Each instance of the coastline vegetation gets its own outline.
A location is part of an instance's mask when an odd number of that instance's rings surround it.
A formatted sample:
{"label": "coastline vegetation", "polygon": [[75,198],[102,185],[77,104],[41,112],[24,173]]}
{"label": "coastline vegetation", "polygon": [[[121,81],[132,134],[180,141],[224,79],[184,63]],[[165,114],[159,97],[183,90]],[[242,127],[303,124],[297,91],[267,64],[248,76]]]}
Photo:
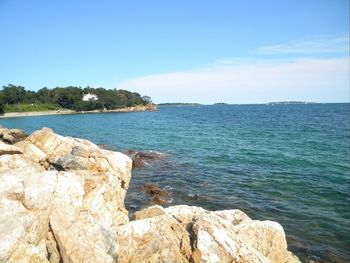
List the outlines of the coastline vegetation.
{"label": "coastline vegetation", "polygon": [[56,110],[60,107],[58,105],[47,103],[41,103],[31,104],[21,103],[19,104],[10,104],[6,106],[5,107],[5,112],[28,112],[43,111]]}
{"label": "coastline vegetation", "polygon": [[[111,90],[100,87],[96,88],[89,87],[84,88],[72,86],[64,87],[58,87],[51,89],[44,87],[35,92],[35,91],[26,90],[25,87],[10,84],[0,89],[0,114],[7,112],[19,112],[42,111],[68,109],[78,111],[103,110],[111,110],[140,105],[151,104],[151,98],[147,96],[142,96],[138,93],[125,90]],[[84,101],[83,98],[85,94],[92,94],[97,96],[92,99]]]}

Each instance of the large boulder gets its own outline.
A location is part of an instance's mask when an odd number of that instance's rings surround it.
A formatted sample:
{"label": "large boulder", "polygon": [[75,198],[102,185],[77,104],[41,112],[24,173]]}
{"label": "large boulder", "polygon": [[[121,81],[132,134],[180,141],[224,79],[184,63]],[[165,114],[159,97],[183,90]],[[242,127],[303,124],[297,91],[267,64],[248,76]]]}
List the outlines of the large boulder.
{"label": "large boulder", "polygon": [[[282,227],[278,223],[269,221],[256,221],[249,218],[246,214],[239,210],[227,210],[211,212],[199,207],[195,207],[181,205],[169,207],[165,209],[158,206],[149,207],[135,213],[136,218],[140,229],[147,229],[147,233],[157,237],[157,228],[153,229],[153,222],[167,222],[169,216],[178,222],[177,227],[180,231],[186,231],[190,240],[191,252],[189,256],[186,253],[186,259],[192,262],[270,262],[274,263],[285,262],[299,262],[298,258],[292,255],[288,250],[284,232]],[[137,245],[133,245],[128,252],[131,255],[137,255],[142,252]],[[162,258],[157,258],[159,262],[169,262],[175,258],[167,259]],[[154,257],[153,252],[144,257],[145,259]],[[129,231],[130,238],[134,239],[134,231]],[[148,262],[148,261],[138,257],[138,262]],[[165,242],[157,238],[153,241],[158,245],[158,241]],[[171,231],[162,234],[166,237],[171,234]],[[119,251],[119,256],[123,255],[124,252]],[[178,246],[179,252],[182,248]]]}
{"label": "large boulder", "polygon": [[126,155],[101,149],[89,141],[57,135],[50,129],[45,128],[34,133],[23,141],[19,142],[15,145],[1,144],[2,154],[0,158],[0,262],[104,262],[112,262],[115,255],[113,248],[116,244],[116,227],[129,221],[127,211],[124,206],[124,198],[130,181],[132,161]]}

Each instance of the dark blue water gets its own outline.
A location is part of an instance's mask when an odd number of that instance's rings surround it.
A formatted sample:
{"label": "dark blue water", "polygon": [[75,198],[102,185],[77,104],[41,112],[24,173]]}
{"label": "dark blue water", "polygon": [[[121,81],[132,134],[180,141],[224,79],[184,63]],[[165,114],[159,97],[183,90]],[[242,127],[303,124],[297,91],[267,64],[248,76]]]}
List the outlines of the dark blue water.
{"label": "dark blue water", "polygon": [[7,127],[21,128],[29,133],[44,126],[53,128],[59,134],[85,138],[97,144],[107,144],[114,149],[124,151],[128,149],[147,150],[154,150],[166,153],[163,159],[152,165],[134,171],[125,206],[132,211],[151,204],[150,198],[136,190],[142,183],[155,183],[171,191],[172,204],[185,204],[202,206],[211,210],[239,208],[255,219],[268,219],[280,222],[286,231],[290,249],[306,262],[312,260],[320,262],[350,262],[350,171],[350,104],[311,104],[309,105],[230,105],[175,107],[160,107],[158,112],[153,112],[47,116],[6,119],[0,120],[0,124]]}

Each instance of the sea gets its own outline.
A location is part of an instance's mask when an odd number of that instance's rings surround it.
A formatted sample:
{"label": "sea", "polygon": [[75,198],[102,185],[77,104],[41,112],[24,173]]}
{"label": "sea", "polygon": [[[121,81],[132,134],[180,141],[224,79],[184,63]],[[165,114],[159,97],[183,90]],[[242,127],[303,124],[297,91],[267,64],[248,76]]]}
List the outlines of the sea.
{"label": "sea", "polygon": [[345,104],[228,105],[160,106],[157,112],[109,113],[24,117],[5,119],[0,119],[0,125],[10,128],[21,128],[28,134],[43,127],[49,127],[59,134],[87,139],[95,143],[122,152],[129,150],[161,152],[161,159],[146,164],[143,168],[134,169],[128,193],[125,201],[127,209],[132,213],[152,204],[152,199],[138,189],[144,184],[155,184],[170,193],[169,205],[184,204],[204,207],[209,210],[240,209],[254,219],[278,221],[284,228],[289,248],[294,253],[304,262],[350,262],[350,104]]}

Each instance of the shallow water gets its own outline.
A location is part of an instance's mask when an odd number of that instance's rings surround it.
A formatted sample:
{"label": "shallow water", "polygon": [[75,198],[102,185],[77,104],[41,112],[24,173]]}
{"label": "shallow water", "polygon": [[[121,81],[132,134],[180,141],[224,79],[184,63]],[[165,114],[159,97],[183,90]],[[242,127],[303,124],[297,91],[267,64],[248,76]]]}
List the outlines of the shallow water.
{"label": "shallow water", "polygon": [[350,104],[310,104],[308,105],[230,105],[175,107],[160,107],[158,112],[120,113],[26,117],[0,120],[0,124],[6,127],[22,128],[29,133],[44,126],[53,128],[59,134],[85,138],[97,144],[106,144],[116,150],[123,151],[130,149],[159,151],[167,154],[162,159],[149,166],[133,170],[133,176],[126,200],[126,206],[132,212],[150,204],[150,197],[139,192],[137,188],[144,183],[155,183],[171,192],[172,204],[198,205],[211,210],[239,208],[253,218],[275,220],[282,224],[286,233],[290,249],[294,252],[305,262],[312,260],[320,262],[350,262],[350,193]]}

